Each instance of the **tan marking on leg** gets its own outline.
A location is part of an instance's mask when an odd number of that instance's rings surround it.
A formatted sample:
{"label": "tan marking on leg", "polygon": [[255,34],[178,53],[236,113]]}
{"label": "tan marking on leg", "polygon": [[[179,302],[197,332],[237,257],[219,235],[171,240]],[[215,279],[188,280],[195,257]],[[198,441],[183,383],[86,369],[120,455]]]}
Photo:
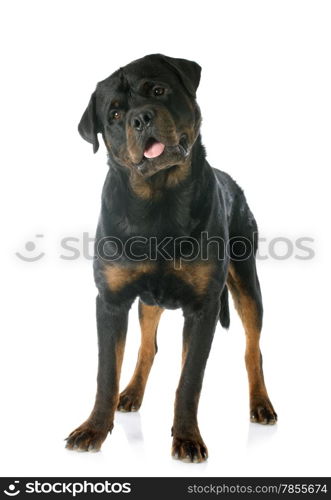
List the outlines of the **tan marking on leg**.
{"label": "tan marking on leg", "polygon": [[182,349],[182,368],[184,365],[186,360],[188,349],[188,342],[184,339],[183,338]]}
{"label": "tan marking on leg", "polygon": [[119,407],[125,411],[136,410],[140,407],[143,397],[147,381],[154,359],[156,352],[156,334],[159,321],[164,309],[157,306],[148,306],[139,301],[139,316],[141,331],[141,345],[139,351],[137,363],[132,377],[126,389],[121,393]]}
{"label": "tan marking on leg", "polygon": [[155,264],[148,262],[140,262],[133,265],[126,266],[120,265],[110,265],[105,267],[104,273],[109,287],[113,292],[117,292],[123,288],[127,285],[135,281],[145,274],[153,272]]}
{"label": "tan marking on leg", "polygon": [[249,389],[251,404],[253,399],[260,397],[263,399],[269,399],[267,393],[263,377],[263,373],[261,363],[261,356],[259,344],[261,328],[261,321],[258,314],[256,303],[247,293],[239,278],[236,274],[232,265],[230,265],[227,283],[233,298],[234,304],[242,321],[246,335],[246,343],[245,360],[249,383]]}
{"label": "tan marking on leg", "polygon": [[145,386],[156,352],[156,333],[160,318],[164,310],[163,308],[156,306],[151,306],[140,303],[140,315],[141,339],[141,344],[139,352],[137,365],[132,379],[132,383],[136,379],[141,381],[142,385]]}

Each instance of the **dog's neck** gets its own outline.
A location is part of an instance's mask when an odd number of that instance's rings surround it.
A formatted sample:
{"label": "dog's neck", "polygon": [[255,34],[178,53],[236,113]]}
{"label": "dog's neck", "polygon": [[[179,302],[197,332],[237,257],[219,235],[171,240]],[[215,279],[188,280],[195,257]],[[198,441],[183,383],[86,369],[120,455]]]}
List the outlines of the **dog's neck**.
{"label": "dog's neck", "polygon": [[206,161],[206,154],[199,135],[185,164],[181,168],[176,166],[160,172],[147,179],[134,175],[115,164],[109,159],[110,170],[105,183],[104,190],[107,207],[115,224],[125,229],[125,220],[130,221],[130,225],[125,232],[132,233],[139,233],[141,225],[153,235],[155,227],[162,227],[165,233],[190,234],[201,214],[192,214],[192,207],[203,206],[204,210],[208,209],[209,200],[206,194],[212,173],[211,168]]}

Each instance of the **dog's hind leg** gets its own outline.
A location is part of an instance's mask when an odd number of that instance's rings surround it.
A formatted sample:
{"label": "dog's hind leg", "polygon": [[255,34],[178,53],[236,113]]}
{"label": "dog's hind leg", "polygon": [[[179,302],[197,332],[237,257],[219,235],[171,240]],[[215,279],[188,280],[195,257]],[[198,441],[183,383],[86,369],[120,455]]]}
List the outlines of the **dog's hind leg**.
{"label": "dog's hind leg", "polygon": [[127,387],[120,395],[118,410],[127,412],[136,411],[140,408],[142,402],[147,381],[157,350],[156,337],[158,324],[164,308],[156,306],[149,306],[139,301],[139,316],[141,331],[141,345],[139,351],[138,358],[134,373]]}
{"label": "dog's hind leg", "polygon": [[251,421],[263,424],[274,424],[277,419],[277,415],[269,399],[264,380],[262,365],[262,357],[259,344],[263,313],[261,293],[255,263],[255,257],[251,256],[249,259],[240,261],[232,261],[229,268],[227,283],[234,301],[235,306],[243,323],[246,335],[246,346],[245,359],[248,376],[250,399],[250,415]]}

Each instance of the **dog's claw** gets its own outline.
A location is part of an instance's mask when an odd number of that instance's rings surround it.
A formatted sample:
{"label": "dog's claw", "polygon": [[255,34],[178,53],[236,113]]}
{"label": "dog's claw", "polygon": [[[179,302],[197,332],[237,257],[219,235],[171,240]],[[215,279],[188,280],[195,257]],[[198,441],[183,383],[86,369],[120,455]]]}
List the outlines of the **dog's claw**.
{"label": "dog's claw", "polygon": [[173,458],[189,463],[200,463],[206,460],[208,456],[208,452],[206,447],[202,440],[187,440],[179,438],[173,438],[172,453]]}
{"label": "dog's claw", "polygon": [[138,411],[141,405],[142,397],[138,392],[132,389],[127,388],[127,389],[123,391],[120,395],[117,410],[123,412],[134,412]]}
{"label": "dog's claw", "polygon": [[108,431],[102,430],[93,429],[93,427],[90,427],[84,424],[69,434],[69,436],[65,439],[66,443],[66,448],[70,450],[81,451],[99,451],[103,442],[107,435]]}

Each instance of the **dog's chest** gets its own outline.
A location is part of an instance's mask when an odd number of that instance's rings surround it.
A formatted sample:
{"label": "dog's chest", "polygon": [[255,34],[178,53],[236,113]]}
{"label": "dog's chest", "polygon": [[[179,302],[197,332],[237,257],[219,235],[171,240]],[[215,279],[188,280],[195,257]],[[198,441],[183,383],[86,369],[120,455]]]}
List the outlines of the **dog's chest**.
{"label": "dog's chest", "polygon": [[195,262],[175,261],[172,260],[160,262],[148,260],[134,263],[125,263],[106,266],[104,273],[110,291],[119,297],[123,294],[134,297],[138,295],[147,305],[157,305],[168,308],[174,308],[183,307],[186,303],[195,302],[203,298],[210,292],[212,283],[215,283],[215,272],[217,275],[217,267],[214,262],[196,260]]}
{"label": "dog's chest", "polygon": [[101,214],[104,222],[107,234],[102,236],[113,236],[114,234],[124,240],[136,236],[147,237],[156,236],[160,239],[161,236],[177,236],[189,234],[196,223],[192,214],[192,186],[188,185],[179,191],[171,190],[157,191],[154,196],[146,199],[140,199],[136,197],[125,196],[125,194],[118,192],[113,193],[109,200],[108,209]]}
{"label": "dog's chest", "polygon": [[209,263],[199,263],[192,264],[182,263],[180,267],[171,265],[167,266],[162,272],[148,275],[141,286],[140,297],[146,304],[159,306],[171,309],[181,307],[188,303],[201,299],[206,295],[213,271],[213,266]]}

